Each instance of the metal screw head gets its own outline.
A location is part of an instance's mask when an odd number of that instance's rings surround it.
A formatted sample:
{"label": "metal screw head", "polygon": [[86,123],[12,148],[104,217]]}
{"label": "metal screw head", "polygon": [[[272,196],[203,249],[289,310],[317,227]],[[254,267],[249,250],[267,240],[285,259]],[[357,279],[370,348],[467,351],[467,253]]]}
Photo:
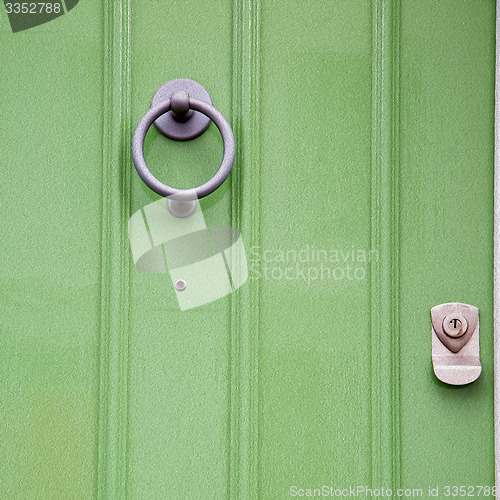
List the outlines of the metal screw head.
{"label": "metal screw head", "polygon": [[467,322],[464,316],[458,313],[453,313],[446,316],[443,321],[443,329],[446,334],[451,337],[456,338],[462,337],[466,333],[468,326]]}
{"label": "metal screw head", "polygon": [[177,291],[183,291],[187,288],[187,284],[185,280],[181,279],[179,279],[175,282],[174,286]]}

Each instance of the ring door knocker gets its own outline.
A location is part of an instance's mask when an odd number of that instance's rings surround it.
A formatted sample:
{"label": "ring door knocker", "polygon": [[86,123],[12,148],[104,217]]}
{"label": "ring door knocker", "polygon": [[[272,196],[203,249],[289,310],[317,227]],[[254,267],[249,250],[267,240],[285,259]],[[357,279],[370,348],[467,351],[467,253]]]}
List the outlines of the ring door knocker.
{"label": "ring door knocker", "polygon": [[[238,230],[230,226],[207,226],[198,200],[212,193],[221,186],[231,171],[235,157],[235,141],[230,125],[221,113],[213,106],[210,96],[204,87],[191,79],[176,79],[168,82],[159,89],[153,99],[151,108],[146,112],[137,125],[132,142],[133,160],[138,173],[147,186],[162,197],[135,212],[129,219],[129,236],[134,265],[139,272],[158,274],[168,273],[181,311],[204,305],[228,295],[243,285],[249,276],[243,240]],[[189,189],[178,189],[164,184],[153,175],[144,159],[144,139],[152,123],[164,135],[175,140],[190,140],[202,134],[208,127],[212,120],[218,128],[223,138],[223,156],[221,164],[213,177],[202,185]]]}
{"label": "ring door knocker", "polygon": [[[168,197],[168,207],[172,214],[182,218],[191,214],[195,208],[196,200],[204,197],[212,193],[221,186],[231,171],[235,157],[235,141],[231,127],[223,115],[213,106],[210,95],[202,85],[190,79],[175,79],[164,84],[156,93],[152,101],[152,106],[144,115],[139,122],[134,133],[132,143],[132,155],[137,172],[146,185],[155,192],[164,197]],[[180,189],[169,186],[163,183],[152,174],[144,158],[144,140],[148,130],[153,123],[162,134],[174,140],[189,140],[199,136],[208,128],[210,121],[214,122],[222,135],[224,152],[222,161],[215,175],[209,180],[200,186],[189,189]]]}

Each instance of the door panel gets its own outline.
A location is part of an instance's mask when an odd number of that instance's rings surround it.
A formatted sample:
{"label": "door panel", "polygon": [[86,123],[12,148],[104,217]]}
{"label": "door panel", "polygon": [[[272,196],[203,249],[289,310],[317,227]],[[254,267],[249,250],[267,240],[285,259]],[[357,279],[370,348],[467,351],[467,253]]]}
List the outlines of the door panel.
{"label": "door panel", "polygon": [[[126,0],[101,3],[83,0],[70,12],[36,28],[13,34],[2,13],[1,152],[6,164],[0,187],[4,204],[2,277],[0,496],[7,498],[238,498],[284,499],[296,488],[347,487],[422,488],[426,498],[429,486],[493,485],[493,154],[495,1],[342,1],[298,3],[281,0],[252,2],[166,2]],[[221,188],[200,202],[207,225],[238,227],[245,243],[249,272],[247,284],[225,298],[181,313],[168,275],[137,272],[130,255],[127,224],[130,215],[159,198],[137,176],[130,157],[131,135],[156,90],[169,79],[186,76],[202,83],[234,129],[238,152],[233,172]],[[430,307],[450,300],[466,302],[479,307],[483,373],[478,381],[461,389],[444,385],[435,378],[431,365]],[[222,155],[222,140],[213,124],[202,137],[186,142],[169,141],[152,126],[145,141],[145,155],[153,173],[169,185],[195,187],[213,175]]]}
{"label": "door panel", "polygon": [[[412,369],[401,369],[401,419],[402,439],[401,454],[402,476],[408,484],[415,484],[424,477],[437,484],[493,484],[493,320],[492,292],[493,240],[493,194],[494,44],[495,22],[493,2],[474,4],[474,16],[470,6],[449,3],[439,6],[427,1],[418,9],[409,1],[402,8],[401,37],[401,105],[400,109],[401,199],[400,293],[401,309],[401,367],[412,365]],[[475,384],[458,388],[447,386],[434,379],[426,345],[419,342],[414,326],[427,319],[427,308],[451,299],[475,304],[480,310],[480,336],[483,373]],[[457,185],[464,185],[467,195],[455,205],[447,201]],[[460,234],[461,243],[453,242],[455,234]],[[452,459],[453,468],[443,466]]]}
{"label": "door panel", "polygon": [[[229,412],[231,402],[229,390],[230,297],[203,307],[181,313],[168,275],[146,275],[132,270],[130,276],[131,293],[129,350],[130,356],[129,445],[130,494],[132,498],[204,498],[208,495],[222,495],[227,491]],[[133,2],[131,12],[131,56],[132,121],[135,126],[146,110],[155,90],[172,77],[188,77],[200,82],[209,90],[218,109],[230,119],[232,99],[231,1],[215,2],[192,2],[189,6],[144,2]],[[146,137],[145,154],[152,171],[167,184],[182,187],[200,185],[211,177],[218,166],[222,153],[220,135],[216,127],[212,126],[195,141],[181,142],[167,140],[153,127]],[[231,200],[230,185],[228,181],[222,188],[202,202],[205,219],[208,225],[225,225],[230,219]],[[133,172],[131,182],[131,206],[133,212],[159,198]],[[133,35],[136,28],[143,36]]]}
{"label": "door panel", "polygon": [[2,47],[0,81],[2,91],[0,156],[2,160],[0,191],[2,210],[1,280],[0,349],[1,408],[0,413],[0,498],[91,498],[97,477],[96,460],[99,401],[98,371],[100,326],[102,318],[101,297],[101,239],[103,139],[103,85],[102,62],[104,58],[102,12],[90,3],[84,2],[76,17],[68,15],[34,29],[12,34],[2,5],[0,33]]}
{"label": "door panel", "polygon": [[[262,3],[258,61],[261,77],[259,82],[260,132],[260,196],[253,208],[259,211],[259,235],[250,259],[254,269],[249,286],[259,287],[258,398],[258,492],[262,498],[284,498],[291,486],[311,487],[326,484],[365,484],[369,482],[371,420],[370,367],[370,262],[357,262],[358,253],[367,259],[370,254],[371,124],[371,6],[369,2],[352,2],[308,3],[294,7],[292,16],[289,2]],[[319,17],[329,21],[317,23]]]}

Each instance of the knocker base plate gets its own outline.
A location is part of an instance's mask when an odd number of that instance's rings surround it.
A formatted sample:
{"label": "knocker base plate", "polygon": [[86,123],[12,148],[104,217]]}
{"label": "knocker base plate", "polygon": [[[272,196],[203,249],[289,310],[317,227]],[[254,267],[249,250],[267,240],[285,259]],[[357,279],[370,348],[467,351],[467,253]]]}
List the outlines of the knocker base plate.
{"label": "knocker base plate", "polygon": [[[210,118],[197,111],[193,111],[191,116],[185,121],[179,121],[174,118],[171,110],[157,119],[154,123],[156,127],[162,134],[171,139],[178,140],[189,140],[198,137],[207,129],[211,122]],[[183,78],[171,80],[164,84],[155,94],[152,101],[152,106],[157,104],[170,98],[173,92],[177,90],[183,90],[187,92],[189,96],[203,101],[212,105],[212,100],[210,95],[206,89],[200,84],[194,80]]]}

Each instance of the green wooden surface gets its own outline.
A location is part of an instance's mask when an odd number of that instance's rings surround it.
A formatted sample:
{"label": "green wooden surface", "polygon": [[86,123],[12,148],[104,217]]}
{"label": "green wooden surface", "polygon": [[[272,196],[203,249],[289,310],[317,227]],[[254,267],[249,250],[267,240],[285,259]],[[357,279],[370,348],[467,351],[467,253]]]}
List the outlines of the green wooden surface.
{"label": "green wooden surface", "polygon": [[[494,0],[344,1],[314,2],[268,1],[158,2],[81,0],[72,11],[49,23],[13,35],[4,12],[0,7],[0,133],[2,232],[0,251],[0,499],[278,499],[290,497],[290,487],[355,486],[422,488],[450,485],[494,485],[492,296],[494,59],[495,5]],[[176,76],[200,80],[234,128],[238,151],[233,173],[223,187],[200,203],[208,225],[235,225],[243,234],[250,266],[250,280],[230,297],[181,313],[167,275],[143,275],[133,267],[127,233],[129,215],[159,198],[138,179],[130,158],[131,134],[159,85]],[[448,301],[464,301],[479,307],[483,373],[477,382],[465,388],[451,388],[434,379],[430,355],[430,307]],[[203,136],[189,143],[169,141],[152,128],[144,148],[153,173],[169,184],[188,188],[211,176],[221,158],[221,139],[213,124]],[[298,266],[305,273],[345,272],[342,279],[285,278],[284,268]],[[325,262],[321,254],[339,255],[340,263]],[[358,278],[347,278],[349,262]]]}

